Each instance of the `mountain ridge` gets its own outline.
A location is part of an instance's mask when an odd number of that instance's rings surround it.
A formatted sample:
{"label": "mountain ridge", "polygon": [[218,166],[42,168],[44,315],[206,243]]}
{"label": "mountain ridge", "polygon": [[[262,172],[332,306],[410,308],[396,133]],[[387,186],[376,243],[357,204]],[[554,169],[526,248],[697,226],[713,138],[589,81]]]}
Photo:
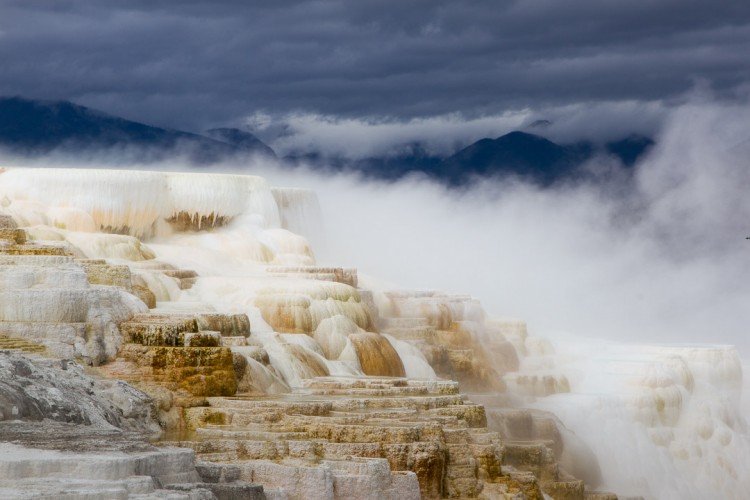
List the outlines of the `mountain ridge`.
{"label": "mountain ridge", "polygon": [[[449,155],[434,154],[422,143],[414,141],[397,145],[382,154],[360,159],[330,156],[314,150],[278,158],[273,149],[248,131],[225,127],[209,129],[202,134],[158,127],[126,119],[67,101],[43,101],[16,97],[0,97],[0,146],[9,152],[32,157],[61,152],[72,155],[84,153],[114,152],[115,162],[130,163],[163,161],[179,156],[199,165],[210,165],[250,155],[281,162],[281,166],[294,167],[303,164],[319,171],[340,172],[355,172],[366,178],[394,181],[410,175],[423,175],[451,187],[465,186],[487,178],[516,178],[545,187],[562,182],[590,179],[593,175],[584,168],[586,162],[599,154],[617,158],[623,172],[629,173],[637,162],[655,143],[649,137],[634,135],[602,144],[583,141],[571,144],[558,144],[540,135],[516,130],[496,138],[483,138]],[[117,155],[126,150],[128,155]]]}
{"label": "mountain ridge", "polygon": [[31,100],[17,97],[0,97],[0,145],[14,153],[32,156],[54,152],[103,151],[119,148],[128,148],[141,153],[135,155],[138,160],[157,161],[175,154],[185,154],[196,163],[213,163],[240,153],[252,153],[275,157],[273,150],[258,140],[255,147],[248,147],[248,141],[242,149],[228,142],[189,132],[157,127],[126,119],[66,101],[47,101]]}
{"label": "mountain ridge", "polygon": [[336,172],[353,171],[367,178],[395,181],[409,175],[423,175],[453,187],[467,186],[483,179],[513,177],[547,187],[560,182],[592,179],[599,175],[584,168],[586,162],[599,155],[617,158],[620,165],[612,167],[629,175],[638,161],[655,143],[646,136],[632,135],[620,140],[600,144],[584,141],[568,144],[557,144],[539,135],[521,131],[513,131],[494,139],[488,138],[480,139],[448,156],[431,155],[421,143],[414,142],[396,146],[391,154],[352,160],[343,157],[323,155],[317,152],[284,156],[282,160],[294,166],[303,164],[318,169]]}

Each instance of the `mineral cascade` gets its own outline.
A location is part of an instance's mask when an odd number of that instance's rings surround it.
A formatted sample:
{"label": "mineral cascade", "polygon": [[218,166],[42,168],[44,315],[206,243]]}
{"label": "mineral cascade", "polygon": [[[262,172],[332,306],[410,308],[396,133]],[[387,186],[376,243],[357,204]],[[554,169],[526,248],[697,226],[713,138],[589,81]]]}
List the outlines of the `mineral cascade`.
{"label": "mineral cascade", "polygon": [[625,346],[603,343],[552,347],[548,341],[528,335],[523,321],[490,317],[473,297],[439,292],[382,289],[349,268],[318,266],[309,240],[321,225],[316,196],[308,190],[272,188],[261,178],[243,175],[101,170],[0,168],[0,497],[83,499],[339,499],[484,498],[489,499],[742,498],[750,488],[750,437],[742,412],[743,370],[737,351],[728,346]]}

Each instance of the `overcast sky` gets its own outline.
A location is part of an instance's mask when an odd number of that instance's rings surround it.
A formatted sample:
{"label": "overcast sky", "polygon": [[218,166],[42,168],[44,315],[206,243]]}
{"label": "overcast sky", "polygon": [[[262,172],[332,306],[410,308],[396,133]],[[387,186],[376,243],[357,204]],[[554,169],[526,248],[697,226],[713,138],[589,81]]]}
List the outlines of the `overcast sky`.
{"label": "overcast sky", "polygon": [[361,1],[135,0],[0,0],[0,94],[49,99],[66,99],[146,123],[197,131],[213,126],[276,121],[289,115],[387,122],[409,122],[448,116],[456,120],[515,115],[518,122],[585,109],[610,110],[610,122],[633,120],[633,128],[648,127],[658,113],[643,117],[644,106],[652,111],[671,106],[697,85],[723,99],[745,99],[750,79],[750,2],[746,0],[492,0],[482,1],[394,0]]}

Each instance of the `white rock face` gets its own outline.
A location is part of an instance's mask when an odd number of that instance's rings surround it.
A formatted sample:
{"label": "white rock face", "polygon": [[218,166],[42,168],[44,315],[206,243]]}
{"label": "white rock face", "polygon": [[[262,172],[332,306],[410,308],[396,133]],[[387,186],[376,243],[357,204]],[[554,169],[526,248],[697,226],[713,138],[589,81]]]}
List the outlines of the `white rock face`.
{"label": "white rock face", "polygon": [[417,500],[421,498],[417,476],[412,472],[392,473],[386,459],[372,459],[354,458],[349,461],[335,461],[325,460],[318,466],[303,465],[288,461],[280,463],[264,460],[255,460],[241,465],[242,479],[269,486],[267,496],[272,499],[274,490],[290,500],[304,500],[310,498],[329,500]]}
{"label": "white rock face", "polygon": [[0,312],[0,335],[24,338],[47,346],[54,355],[65,358],[83,358],[87,363],[99,364],[115,357],[122,341],[117,325],[136,314],[147,310],[144,304],[134,296],[118,288],[107,286],[89,285],[84,269],[72,263],[59,266],[50,265],[60,260],[56,257],[49,257],[52,261],[40,266],[3,264],[0,260]]}
{"label": "white rock face", "polygon": [[158,433],[160,429],[155,419],[155,412],[150,397],[129,385],[119,381],[95,379],[87,376],[81,366],[71,361],[31,357],[7,351],[0,351],[0,421],[20,420],[37,421],[48,420],[87,425],[105,429],[121,428],[149,433]]}
{"label": "white rock face", "polygon": [[0,186],[0,199],[7,200],[5,209],[25,226],[42,224],[75,231],[91,230],[92,222],[96,231],[124,233],[138,237],[151,236],[168,230],[164,221],[181,213],[196,219],[221,217],[229,220],[240,215],[254,216],[261,227],[281,228],[278,206],[271,191],[264,179],[253,176],[218,174],[202,174],[70,169],[21,169],[12,168],[4,170]]}
{"label": "white rock face", "polygon": [[[64,169],[7,169],[0,184],[0,197],[12,201],[7,208],[25,227],[38,223],[52,225],[60,216],[59,207],[72,207],[83,211],[89,215],[98,231],[102,228],[119,229],[128,228],[134,235],[141,236],[152,231],[155,221],[169,210],[168,199],[164,195],[167,191],[167,175],[151,172],[140,172],[136,175],[127,171],[115,171]],[[26,214],[16,212],[16,203],[21,204],[25,202],[37,203],[36,210],[25,209]],[[74,226],[76,231],[84,229],[81,224],[75,224],[69,219],[58,222],[58,227]],[[74,218],[80,219],[78,212]]]}
{"label": "white rock face", "polygon": [[344,462],[340,461],[324,461],[324,466],[329,466],[332,472],[334,480],[334,491],[347,493],[336,495],[339,497],[344,496],[348,493],[362,500],[378,500],[382,499],[397,500],[416,500],[421,498],[417,477],[415,473],[392,474],[386,459],[363,459],[359,458]]}
{"label": "white rock face", "polygon": [[201,480],[195,470],[193,452],[185,449],[165,449],[132,453],[114,452],[95,452],[81,453],[25,448],[11,443],[0,443],[0,497],[11,500],[52,498],[102,500],[138,498],[188,500],[204,499],[209,500],[215,498],[207,488],[189,493],[180,493],[160,488],[174,482],[195,482]]}

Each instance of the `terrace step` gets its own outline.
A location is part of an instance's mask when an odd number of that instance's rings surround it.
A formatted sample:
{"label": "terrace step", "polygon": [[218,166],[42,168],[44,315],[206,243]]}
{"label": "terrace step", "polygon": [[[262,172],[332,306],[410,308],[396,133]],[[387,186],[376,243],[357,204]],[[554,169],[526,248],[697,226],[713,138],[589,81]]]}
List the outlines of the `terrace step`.
{"label": "terrace step", "polygon": [[42,345],[22,339],[10,337],[0,334],[0,350],[16,350],[33,353],[46,353],[46,347]]}
{"label": "terrace step", "polygon": [[265,272],[277,275],[299,275],[327,281],[332,281],[345,284],[356,288],[358,285],[357,270],[354,268],[330,267],[310,266],[268,266]]}
{"label": "terrace step", "polygon": [[86,333],[86,324],[81,322],[77,323],[43,322],[14,322],[0,321],[0,335],[12,341],[29,343],[41,347],[42,352],[45,348],[53,355],[65,359],[72,359],[76,357],[85,343]]}
{"label": "terrace step", "polygon": [[43,255],[5,254],[0,251],[0,265],[19,265],[40,266],[55,267],[75,262],[74,259],[71,255]]}
{"label": "terrace step", "polygon": [[23,229],[13,228],[6,228],[0,227],[0,240],[6,240],[14,244],[21,245],[26,244],[28,237],[27,231]]}

